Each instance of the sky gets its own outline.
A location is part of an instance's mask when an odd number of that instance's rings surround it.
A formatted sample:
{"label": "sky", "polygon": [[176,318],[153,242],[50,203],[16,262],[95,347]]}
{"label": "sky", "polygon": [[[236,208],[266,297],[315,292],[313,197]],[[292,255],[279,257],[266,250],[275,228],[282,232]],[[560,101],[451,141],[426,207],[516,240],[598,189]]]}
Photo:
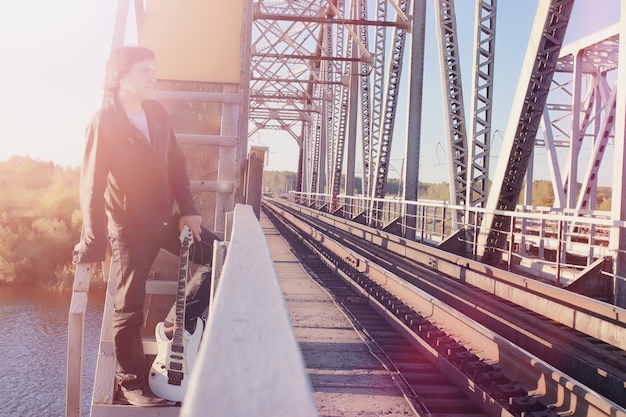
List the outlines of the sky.
{"label": "sky", "polygon": [[[101,103],[104,66],[109,52],[117,2],[112,0],[32,0],[5,2],[0,7],[0,149],[0,162],[14,155],[23,155],[68,166],[79,166],[81,158],[85,127]],[[493,127],[493,159],[497,157],[498,148],[509,117],[508,113],[525,53],[538,0],[498,0]],[[426,36],[424,94],[420,180],[428,182],[446,182],[448,174],[439,71],[432,1],[428,1]],[[566,44],[619,21],[619,0],[577,0],[566,37]],[[277,131],[265,131],[250,138],[250,145],[265,145],[270,147],[268,170],[297,170],[297,144],[288,134]],[[456,0],[456,8],[461,64],[466,101],[470,96],[474,5],[473,0]],[[390,177],[398,176],[402,166],[406,116],[401,96],[391,156]],[[127,43],[137,43],[132,34],[127,37]]]}
{"label": "sky", "polygon": [[59,0],[55,1],[35,0],[31,1],[3,2],[0,11],[0,91],[1,102],[0,121],[0,160],[5,160],[14,155],[28,155],[45,161],[49,160],[62,165],[80,165],[85,128],[92,115],[98,108],[102,98],[103,67],[110,47],[115,11],[115,2],[108,0]]}

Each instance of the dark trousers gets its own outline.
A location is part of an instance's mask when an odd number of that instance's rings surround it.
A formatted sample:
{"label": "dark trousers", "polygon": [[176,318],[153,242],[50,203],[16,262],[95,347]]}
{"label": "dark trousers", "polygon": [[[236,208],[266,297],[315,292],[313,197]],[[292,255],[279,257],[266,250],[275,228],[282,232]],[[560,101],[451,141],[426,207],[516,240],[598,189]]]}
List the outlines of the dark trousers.
{"label": "dark trousers", "polygon": [[[116,376],[118,384],[125,389],[133,389],[146,383],[145,366],[145,358],[142,342],[141,331],[144,320],[145,282],[152,264],[161,248],[177,256],[181,253],[178,227],[166,226],[159,230],[138,236],[110,237],[112,253],[111,278],[117,280],[117,285],[114,310],[112,319],[113,325],[114,349],[117,361]],[[187,284],[186,291],[186,318],[190,321],[201,315],[208,306],[210,285],[210,274],[213,242],[218,239],[213,233],[203,228],[200,242],[194,242],[190,248],[190,262],[200,265]],[[174,322],[175,312],[173,308],[168,315],[168,320]]]}

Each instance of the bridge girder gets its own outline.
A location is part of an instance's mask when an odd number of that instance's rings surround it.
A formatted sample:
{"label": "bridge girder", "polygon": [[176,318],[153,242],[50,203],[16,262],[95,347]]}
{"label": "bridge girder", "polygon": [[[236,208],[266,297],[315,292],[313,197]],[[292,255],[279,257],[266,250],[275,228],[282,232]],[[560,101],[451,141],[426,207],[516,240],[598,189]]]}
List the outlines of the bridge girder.
{"label": "bridge girder", "polygon": [[467,160],[467,182],[465,188],[467,192],[465,203],[471,206],[485,207],[488,195],[489,167],[492,127],[493,87],[495,55],[497,0],[477,0],[475,18],[476,25],[474,41],[474,55],[473,66],[474,72],[472,89],[473,93],[471,112],[472,118]]}
{"label": "bridge girder", "polygon": [[[617,70],[619,27],[614,25],[563,47],[557,65],[539,134],[536,141],[536,146],[547,151],[555,198],[554,207],[561,208],[575,208],[579,210],[592,210],[596,208],[594,197],[598,182],[598,172],[606,152],[607,147],[614,138],[615,113],[617,86],[611,81]],[[567,148],[568,157],[564,166],[558,162],[557,153],[558,148]],[[578,179],[582,182],[579,194],[577,189]],[[581,152],[584,146],[592,150],[589,152]],[[580,161],[584,159],[589,159],[585,167]]]}
{"label": "bridge girder", "polygon": [[446,120],[446,127],[445,131],[448,153],[448,161],[450,184],[450,201],[460,205],[465,204],[467,180],[467,143],[466,124],[462,85],[454,0],[436,0],[435,13],[438,30],[438,40],[441,75],[441,84],[444,109],[443,113]]}
{"label": "bridge girder", "polygon": [[516,209],[528,166],[531,160],[537,132],[543,115],[546,102],[573,6],[575,0],[540,0],[538,7],[525,60],[506,131],[499,161],[495,171],[491,191],[488,198],[486,207],[490,214],[484,216],[481,226],[479,238],[480,256],[484,263],[497,263],[501,256],[500,250],[506,243],[506,237],[510,227],[510,217],[494,214],[495,210],[508,211]]}
{"label": "bridge girder", "polygon": [[[396,117],[388,113],[385,123],[381,106],[384,102],[386,33],[391,30],[405,32],[409,29],[408,0],[377,0],[375,7],[376,20],[367,20],[368,0],[313,0],[259,1],[254,3],[252,23],[251,74],[250,80],[251,102],[250,121],[254,134],[265,128],[280,128],[282,119],[290,128],[290,133],[299,132],[298,142],[303,148],[300,159],[298,183],[307,190],[324,192],[327,183],[331,185],[329,192],[340,193],[344,166],[344,145],[347,134],[356,136],[356,127],[348,129],[348,117],[349,99],[359,100],[361,107],[363,171],[365,183],[371,187],[373,175],[373,164],[377,163],[379,132],[376,128]],[[360,82],[348,82],[355,67],[360,73]],[[378,163],[386,174],[388,157]],[[368,44],[370,30],[374,35],[374,45]],[[359,90],[366,92],[360,97],[349,92]],[[387,179],[378,174],[378,184]],[[293,125],[298,120],[302,123]]]}

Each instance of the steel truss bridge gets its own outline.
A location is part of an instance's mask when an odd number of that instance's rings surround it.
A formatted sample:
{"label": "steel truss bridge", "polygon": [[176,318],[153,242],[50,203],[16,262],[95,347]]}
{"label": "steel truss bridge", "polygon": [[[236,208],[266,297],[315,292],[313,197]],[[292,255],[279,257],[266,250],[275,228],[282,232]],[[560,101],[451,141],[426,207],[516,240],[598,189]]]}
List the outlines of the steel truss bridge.
{"label": "steel truss bridge", "polygon": [[[626,85],[626,66],[619,57],[626,57],[626,42],[619,37],[626,26],[626,12],[621,10],[621,22],[566,46],[563,42],[573,9],[577,6],[575,0],[539,0],[500,154],[491,155],[494,130],[492,126],[493,92],[497,13],[497,0],[475,0],[471,86],[462,87],[455,5],[454,0],[434,0],[434,6],[447,148],[450,200],[446,203],[418,202],[424,68],[424,59],[427,0],[257,0],[251,9],[250,77],[248,138],[267,128],[287,131],[300,147],[296,201],[382,229],[394,228],[399,235],[416,240],[423,238],[424,207],[437,207],[448,216],[432,222],[443,225],[440,245],[451,239],[464,243],[445,246],[490,264],[509,263],[514,255],[530,259],[529,248],[538,246],[538,263],[546,259],[544,249],[551,244],[555,248],[556,280],[567,265],[568,256],[583,256],[582,274],[599,269],[610,278],[613,303],[626,305],[626,247],[625,148],[626,94],[617,94],[617,85]],[[534,153],[539,149],[546,154],[554,195],[552,208],[531,207]],[[404,147],[401,198],[385,198],[392,145]],[[596,210],[596,193],[601,162],[612,165],[612,204],[610,212]],[[406,137],[400,137],[395,122],[402,113],[407,121]],[[550,243],[545,236],[544,221],[552,222],[557,237]],[[600,248],[574,253],[581,234],[588,245]],[[353,196],[358,172],[364,193]],[[402,79],[408,87],[405,100],[399,100]],[[557,158],[559,147],[567,151],[567,159]],[[490,168],[489,160],[496,156],[498,165]]]}
{"label": "steel truss bridge", "polygon": [[[316,415],[313,395],[328,393],[328,402],[357,403],[355,414],[373,411],[357,397],[366,375],[388,376],[416,415],[437,415],[624,416],[624,321],[626,302],[626,230],[625,167],[626,94],[618,94],[618,85],[626,85],[626,44],[626,6],[621,9],[620,23],[570,45],[562,45],[575,0],[540,0],[497,166],[490,172],[494,69],[497,11],[496,0],[475,0],[474,55],[470,100],[463,99],[454,1],[434,0],[445,114],[450,198],[447,202],[418,199],[425,50],[426,0],[242,0],[241,57],[238,82],[159,80],[154,97],[183,120],[175,134],[190,158],[191,186],[214,230],[225,238],[214,250],[210,314],[189,389],[181,407],[136,407],[116,401],[113,313],[117,281],[108,280],[91,406],[91,416],[155,416],[226,415]],[[265,150],[252,148],[246,159],[247,138],[264,129],[286,130],[300,145],[297,189],[286,199],[264,198],[260,224],[262,162]],[[92,264],[77,264],[68,321],[66,416],[81,416],[85,320]],[[156,356],[159,349],[151,331],[169,306],[159,297],[180,294],[177,281],[158,276],[158,267],[145,286],[148,301],[142,343],[146,354]],[[409,125],[404,139],[403,196],[385,197],[393,138],[397,139],[396,118],[404,112]],[[533,161],[536,148],[545,149],[555,195],[553,207],[531,207]],[[612,210],[595,210],[599,165],[608,159],[613,164]],[[131,0],[119,0],[112,47],[123,45]],[[148,23],[161,34],[162,26],[142,0],[133,0],[137,33]],[[316,359],[305,366],[291,323],[295,316],[304,343]],[[392,391],[378,381],[364,393],[378,403]],[[217,130],[207,129],[201,121],[205,115],[220,115]],[[286,235],[301,245],[299,257],[285,240]],[[353,196],[359,170],[364,192]],[[557,158],[557,148],[568,149],[568,159]],[[362,354],[381,368],[360,364]],[[322,376],[314,392],[309,375]],[[285,280],[302,275],[281,287],[277,270]],[[292,311],[283,296],[290,290]],[[406,105],[399,97],[407,84]],[[339,320],[330,319],[333,303]],[[332,296],[323,287],[344,292]],[[384,403],[384,414],[396,409]],[[364,321],[354,321],[358,309]],[[375,344],[385,360],[371,349]],[[327,363],[338,352],[346,353]]]}

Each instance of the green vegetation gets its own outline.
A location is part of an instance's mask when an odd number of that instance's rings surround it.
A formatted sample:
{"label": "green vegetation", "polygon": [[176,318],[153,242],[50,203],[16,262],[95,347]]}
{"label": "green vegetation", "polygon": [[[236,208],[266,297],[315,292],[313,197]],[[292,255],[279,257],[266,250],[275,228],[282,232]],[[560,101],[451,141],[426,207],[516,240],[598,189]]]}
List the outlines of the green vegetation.
{"label": "green vegetation", "polygon": [[[549,207],[553,206],[555,198],[552,183],[546,180],[535,180],[532,185],[532,206],[542,206]],[[596,194],[596,210],[607,211],[611,211],[611,199],[612,191],[610,187],[598,187]],[[578,183],[577,190],[577,198],[580,191],[581,185]],[[523,201],[523,193],[519,200]]]}
{"label": "green vegetation", "polygon": [[263,171],[263,183],[264,191],[270,192],[277,195],[285,194],[296,189],[297,187],[297,173],[286,171]]}
{"label": "green vegetation", "polygon": [[63,168],[48,162],[41,162],[25,157],[13,157],[7,161],[0,162],[0,283],[31,284],[36,283],[47,287],[56,288],[70,287],[73,279],[73,268],[71,262],[72,250],[79,238],[81,222],[78,197],[79,170],[75,168]]}
{"label": "green vegetation", "polygon": [[[263,178],[263,185],[265,191],[279,196],[295,190],[297,185],[297,175],[295,172],[281,171],[264,171]],[[446,201],[450,199],[449,192],[449,188],[447,183],[434,184],[426,183],[419,183],[419,198],[433,200]],[[391,197],[401,195],[402,191],[399,178],[389,178],[386,185],[386,196]],[[360,176],[355,179],[355,186],[354,195],[362,194],[362,182]],[[342,193],[345,192],[345,177],[342,182]]]}

